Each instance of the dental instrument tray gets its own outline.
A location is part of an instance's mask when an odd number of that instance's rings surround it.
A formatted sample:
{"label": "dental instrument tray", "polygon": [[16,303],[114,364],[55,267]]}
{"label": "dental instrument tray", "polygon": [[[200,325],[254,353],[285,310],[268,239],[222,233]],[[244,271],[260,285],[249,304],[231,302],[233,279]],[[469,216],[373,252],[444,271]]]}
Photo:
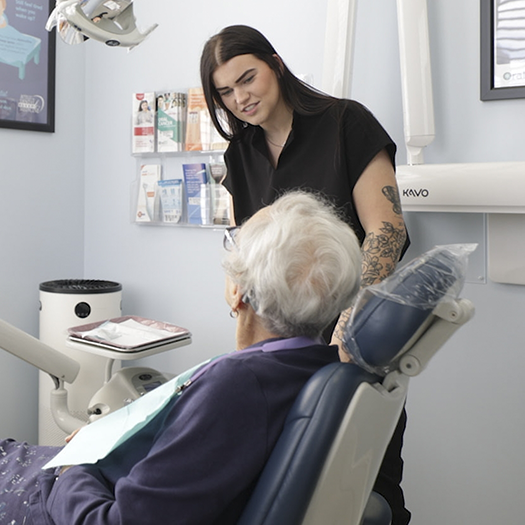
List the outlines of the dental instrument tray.
{"label": "dental instrument tray", "polygon": [[118,352],[127,353],[139,352],[172,343],[191,339],[191,333],[186,329],[172,324],[135,316],[125,316],[73,327],[68,329],[68,340],[103,348]]}

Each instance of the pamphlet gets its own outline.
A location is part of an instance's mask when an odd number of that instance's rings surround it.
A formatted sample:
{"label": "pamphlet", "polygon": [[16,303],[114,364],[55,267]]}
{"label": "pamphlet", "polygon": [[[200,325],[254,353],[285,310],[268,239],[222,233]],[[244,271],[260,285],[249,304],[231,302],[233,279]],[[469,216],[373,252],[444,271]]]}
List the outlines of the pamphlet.
{"label": "pamphlet", "polygon": [[[183,170],[187,208],[188,224],[206,224],[207,210],[201,207],[206,205],[206,195],[208,187],[207,182],[207,172],[205,163],[197,163],[193,164],[183,164]],[[206,191],[203,193],[203,186]]]}
{"label": "pamphlet", "polygon": [[141,166],[137,203],[136,222],[149,222],[154,221],[157,215],[156,213],[157,193],[157,184],[161,177],[161,165],[151,164]]}
{"label": "pamphlet", "polygon": [[135,93],[132,97],[133,122],[132,131],[132,153],[146,153],[155,151],[155,136],[154,93]]}
{"label": "pamphlet", "polygon": [[[210,125],[211,129],[210,136],[210,150],[226,150],[228,146],[228,142],[219,133],[211,121],[210,117]],[[225,131],[229,132],[229,124],[228,124],[225,112],[222,108],[216,110],[218,119],[221,126]]]}
{"label": "pamphlet", "polygon": [[168,180],[159,181],[158,184],[160,195],[162,211],[162,218],[163,222],[174,224],[181,222],[182,212],[182,179],[172,179]]}
{"label": "pamphlet", "polygon": [[184,131],[186,116],[186,96],[184,93],[169,92],[157,94],[157,152],[171,152],[183,150],[184,136]]}
{"label": "pamphlet", "polygon": [[186,132],[185,149],[187,151],[210,150],[211,121],[206,104],[203,89],[200,87],[188,89],[187,113]]}

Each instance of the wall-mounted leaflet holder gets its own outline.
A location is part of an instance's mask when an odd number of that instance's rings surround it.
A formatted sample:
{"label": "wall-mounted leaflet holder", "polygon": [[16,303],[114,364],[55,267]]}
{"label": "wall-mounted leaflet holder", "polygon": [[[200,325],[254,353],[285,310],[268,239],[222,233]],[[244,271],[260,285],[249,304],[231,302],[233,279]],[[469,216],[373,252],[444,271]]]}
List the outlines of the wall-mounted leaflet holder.
{"label": "wall-mounted leaflet holder", "polygon": [[211,227],[226,226],[230,224],[230,208],[229,195],[221,183],[226,174],[226,168],[223,157],[227,144],[214,128],[206,106],[203,91],[201,87],[188,89],[186,93],[178,90],[132,93],[131,153],[137,157],[137,178],[132,185],[131,198],[132,221],[141,224]]}
{"label": "wall-mounted leaflet holder", "polygon": [[230,201],[228,192],[220,183],[227,172],[221,153],[204,153],[199,156],[184,154],[177,156],[167,156],[143,159],[137,170],[138,176],[132,185],[131,198],[132,222],[147,225],[214,227],[224,227],[230,225]]}
{"label": "wall-mounted leaflet holder", "polygon": [[219,135],[213,124],[207,108],[202,88],[191,88],[186,91],[176,90],[167,90],[152,92],[141,92],[133,93],[131,99],[132,130],[131,151],[133,155],[148,156],[152,154],[176,154],[180,152],[194,152],[198,154],[203,151],[224,151],[228,145],[223,137]]}

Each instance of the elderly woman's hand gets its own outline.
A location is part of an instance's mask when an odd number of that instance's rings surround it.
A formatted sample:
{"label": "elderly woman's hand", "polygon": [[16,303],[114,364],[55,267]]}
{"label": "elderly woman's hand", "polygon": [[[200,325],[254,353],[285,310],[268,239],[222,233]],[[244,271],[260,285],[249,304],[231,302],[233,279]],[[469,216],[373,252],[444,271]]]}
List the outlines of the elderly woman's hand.
{"label": "elderly woman's hand", "polygon": [[65,442],[68,443],[70,442],[81,429],[83,427],[80,427],[74,431],[69,435],[65,438]]}

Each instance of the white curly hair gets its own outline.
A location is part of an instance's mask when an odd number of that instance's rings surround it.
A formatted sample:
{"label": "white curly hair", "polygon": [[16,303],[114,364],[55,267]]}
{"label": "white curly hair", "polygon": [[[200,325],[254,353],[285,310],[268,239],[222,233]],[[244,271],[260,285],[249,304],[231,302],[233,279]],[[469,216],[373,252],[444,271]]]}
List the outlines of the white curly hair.
{"label": "white curly hair", "polygon": [[322,197],[303,191],[294,191],[283,195],[271,205],[261,210],[242,226],[235,238],[236,248],[229,252],[223,262],[223,267],[230,278],[238,285],[244,300],[250,304],[261,319],[265,328],[281,337],[301,336],[318,337],[323,329],[345,309],[351,306],[352,301],[359,288],[361,272],[361,254],[358,241],[353,231],[340,217],[332,205]]}

